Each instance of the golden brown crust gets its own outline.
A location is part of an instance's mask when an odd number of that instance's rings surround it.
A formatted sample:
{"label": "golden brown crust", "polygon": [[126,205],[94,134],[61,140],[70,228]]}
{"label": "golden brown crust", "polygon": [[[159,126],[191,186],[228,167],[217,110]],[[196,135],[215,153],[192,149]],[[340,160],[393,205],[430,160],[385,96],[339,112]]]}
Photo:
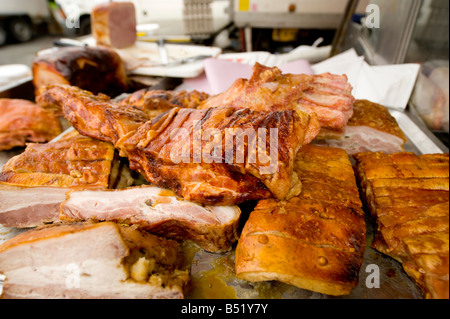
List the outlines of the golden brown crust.
{"label": "golden brown crust", "polygon": [[[191,195],[185,186],[194,179],[198,179],[200,169],[204,176],[220,175],[217,178],[228,183],[242,182],[246,192],[238,196],[255,199],[266,198],[271,196],[256,197],[258,190],[263,191],[260,182],[277,198],[285,198],[291,186],[291,175],[293,168],[295,153],[302,144],[304,136],[309,124],[309,117],[305,112],[302,116],[294,111],[266,112],[258,112],[246,109],[236,111],[232,108],[216,108],[201,110],[175,108],[140,126],[137,131],[129,137],[125,136],[116,145],[130,160],[131,168],[139,171],[151,182],[162,187],[169,187],[181,196],[192,199]],[[236,128],[243,141],[246,129],[252,132],[258,132],[261,127],[266,137],[266,143],[265,156],[276,155],[276,160],[267,164],[261,163],[259,155],[254,164],[249,159],[250,146],[246,143],[240,145],[241,149],[245,150],[243,161],[237,160],[238,152],[237,142],[233,142],[232,157],[227,157],[227,139]],[[217,163],[206,164],[204,155],[199,166],[194,161],[194,129],[204,133],[208,128],[220,133],[219,137],[221,147]],[[181,149],[185,144],[189,147],[189,156],[180,163],[174,164],[172,157],[174,149]],[[271,149],[272,128],[277,129],[278,147],[275,155]],[[275,171],[267,174],[263,173],[261,169],[271,164],[276,165]],[[171,134],[183,128],[187,134],[175,139],[171,138]],[[202,140],[200,150],[208,149],[209,141]],[[255,192],[249,191],[251,187],[245,187],[252,183]],[[221,198],[217,198],[216,203],[223,203]],[[189,174],[193,174],[191,178],[184,178]],[[216,183],[212,177],[211,183]],[[206,188],[205,195],[209,196]],[[240,199],[234,203],[241,203]]]}
{"label": "golden brown crust", "polygon": [[402,130],[400,128],[396,120],[389,112],[387,108],[382,105],[366,100],[356,100],[353,106],[354,113],[352,117],[347,124],[350,126],[366,126],[398,137],[402,139],[406,142],[408,141]]}
{"label": "golden brown crust", "polygon": [[101,187],[107,188],[109,184],[112,167],[112,163],[115,159],[115,152],[114,148],[111,144],[91,139],[78,134],[67,139],[45,144],[29,144],[23,153],[12,158],[4,165],[0,174],[0,182],[8,185],[27,186],[74,187],[80,186]]}
{"label": "golden brown crust", "polygon": [[143,89],[133,93],[126,98],[120,101],[120,105],[128,107],[131,106],[145,112],[148,116],[151,119],[175,107],[186,108],[196,108],[204,101],[209,98],[209,94],[197,91],[167,91],[159,90]]}
{"label": "golden brown crust", "polygon": [[381,153],[361,153],[355,155],[356,162],[355,167],[362,190],[363,198],[369,208],[378,225],[373,247],[383,253],[392,257],[402,263],[405,270],[422,289],[427,298],[448,299],[448,271],[449,247],[448,243],[449,225],[449,185],[448,181],[449,173],[449,154],[430,154],[419,156],[412,153],[398,153],[389,155]]}
{"label": "golden brown crust", "polygon": [[[359,272],[364,254],[366,242],[366,230],[363,212],[350,162],[344,150],[309,145],[301,149],[296,159],[295,171],[304,186],[301,194],[287,201],[278,201],[273,199],[260,201],[251,214],[243,229],[236,251],[236,275],[240,278],[252,281],[279,280],[297,287],[331,295],[347,295],[357,285]],[[323,188],[327,184],[331,185],[324,192]],[[318,176],[314,182],[314,175]],[[349,192],[342,191],[342,187]]]}

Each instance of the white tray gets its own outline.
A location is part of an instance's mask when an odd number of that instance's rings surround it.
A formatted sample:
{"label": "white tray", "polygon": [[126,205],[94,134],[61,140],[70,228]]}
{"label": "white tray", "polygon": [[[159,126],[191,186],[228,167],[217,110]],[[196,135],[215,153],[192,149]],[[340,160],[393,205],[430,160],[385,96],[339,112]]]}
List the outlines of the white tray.
{"label": "white tray", "polygon": [[[154,76],[184,78],[191,78],[199,76],[204,70],[204,61],[201,60],[181,65],[165,67],[157,67],[151,66],[162,63],[157,43],[151,42],[137,41],[134,45],[116,50],[125,62],[128,73],[135,75]],[[220,55],[222,51],[219,47],[167,43],[165,44],[170,62],[176,61],[182,59],[202,55],[207,55],[212,57],[216,57]],[[89,37],[81,40],[82,42],[86,43],[90,46],[96,46],[95,38]]]}

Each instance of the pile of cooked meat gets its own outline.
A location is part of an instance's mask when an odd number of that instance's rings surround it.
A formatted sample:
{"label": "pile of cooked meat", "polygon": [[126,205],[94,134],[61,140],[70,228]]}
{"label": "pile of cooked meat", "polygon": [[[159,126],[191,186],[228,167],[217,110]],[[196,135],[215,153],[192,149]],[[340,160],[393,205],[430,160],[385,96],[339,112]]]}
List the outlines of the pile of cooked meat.
{"label": "pile of cooked meat", "polygon": [[[0,225],[18,228],[36,227],[0,245],[0,273],[6,276],[2,298],[68,297],[73,298],[183,298],[189,288],[189,267],[183,264],[180,242],[189,241],[214,254],[236,249],[235,273],[238,278],[250,281],[281,281],[294,286],[320,293],[337,296],[350,294],[357,285],[366,246],[366,227],[359,189],[367,187],[367,183],[358,185],[350,159],[364,150],[403,154],[403,145],[408,141],[385,107],[366,101],[356,101],[346,75],[322,74],[318,75],[282,74],[280,70],[256,64],[250,79],[239,79],[225,92],[212,97],[204,92],[168,91],[143,89],[118,99],[73,85],[61,84],[41,85],[36,88],[36,104],[54,116],[63,116],[75,129],[46,144],[29,144],[24,151],[5,164],[0,175]],[[74,277],[76,289],[67,287],[68,264],[86,276]],[[420,171],[429,169],[426,161],[407,169]],[[257,205],[246,214],[241,213],[251,203]],[[439,238],[448,239],[448,214],[447,227]],[[448,285],[448,266],[447,281],[441,276],[438,284]],[[30,194],[41,194],[41,200],[32,200]],[[416,263],[417,272],[428,271]],[[423,235],[433,232],[424,225]],[[397,224],[409,223],[400,216]],[[398,187],[404,195],[409,188]],[[427,192],[421,186],[415,192]],[[441,295],[425,294],[435,299]]]}
{"label": "pile of cooked meat", "polygon": [[401,262],[405,271],[420,287],[427,298],[440,299],[449,299],[449,293],[448,275],[449,269],[449,154],[428,154],[419,156],[411,153],[384,154],[378,153],[360,153],[355,155],[357,176],[360,181],[363,197],[366,204],[377,225],[373,247],[379,251]]}

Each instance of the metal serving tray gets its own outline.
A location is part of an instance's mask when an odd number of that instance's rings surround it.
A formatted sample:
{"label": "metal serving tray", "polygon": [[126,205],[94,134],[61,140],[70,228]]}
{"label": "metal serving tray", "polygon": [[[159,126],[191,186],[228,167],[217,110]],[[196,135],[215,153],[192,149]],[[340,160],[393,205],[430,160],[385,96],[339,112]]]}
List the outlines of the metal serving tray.
{"label": "metal serving tray", "polygon": [[[359,284],[350,295],[337,298],[297,288],[276,281],[256,283],[250,283],[236,278],[234,274],[234,251],[223,254],[212,254],[196,248],[189,250],[193,257],[191,264],[191,275],[193,287],[186,297],[193,299],[209,298],[220,299],[238,298],[265,299],[369,299],[419,299],[424,298],[420,290],[404,271],[401,264],[393,259],[382,254],[370,247],[374,234],[373,223],[367,218],[367,246],[364,261],[361,268]],[[390,110],[409,140],[405,147],[406,151],[418,154],[443,153],[448,153],[448,148],[428,130],[426,126],[409,111],[401,112],[394,110]],[[15,84],[0,93],[0,98],[20,98],[34,100],[33,88],[30,79]],[[23,231],[18,229],[7,228],[0,226],[0,244]],[[23,148],[0,153],[0,169],[11,157],[21,153]],[[370,286],[374,264],[379,271],[379,288]],[[242,208],[242,217],[247,216],[253,208],[249,207],[248,209]]]}

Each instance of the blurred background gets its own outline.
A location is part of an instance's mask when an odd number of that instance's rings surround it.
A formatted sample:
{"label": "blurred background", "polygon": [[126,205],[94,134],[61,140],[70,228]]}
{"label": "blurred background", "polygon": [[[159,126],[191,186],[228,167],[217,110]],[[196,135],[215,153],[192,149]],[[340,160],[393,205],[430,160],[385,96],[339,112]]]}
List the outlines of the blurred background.
{"label": "blurred background", "polygon": [[[449,43],[448,38],[448,0],[381,0],[375,1],[363,0],[357,1],[345,0],[144,0],[131,0],[135,6],[140,39],[151,41],[153,37],[170,37],[179,41],[219,46],[226,52],[263,51],[274,53],[288,52],[300,45],[311,45],[319,38],[323,39],[322,46],[329,45],[335,41],[335,50],[340,51],[353,47],[368,57],[373,64],[415,62],[440,59],[448,60]],[[74,38],[90,34],[90,17],[93,7],[107,0],[0,0],[0,64],[11,63],[30,63],[35,51],[51,46],[54,40],[62,37]],[[383,28],[364,28],[364,21],[369,3],[376,3],[382,12]],[[381,55],[383,59],[373,59],[375,54]]]}
{"label": "blurred background", "polygon": [[[136,19],[141,28],[140,39],[152,40],[151,37],[170,37],[179,41],[219,46],[226,51],[236,52],[251,51],[287,52],[300,45],[310,45],[321,36],[324,40],[323,45],[331,44],[334,36],[341,23],[348,5],[348,0],[317,0],[313,1],[297,0],[258,0],[133,0],[136,10]],[[90,17],[93,7],[106,0],[0,0],[0,64],[11,63],[21,63],[30,64],[35,51],[51,46],[54,39],[80,37],[90,33]],[[354,13],[356,18],[364,15],[368,1],[360,1]]]}

